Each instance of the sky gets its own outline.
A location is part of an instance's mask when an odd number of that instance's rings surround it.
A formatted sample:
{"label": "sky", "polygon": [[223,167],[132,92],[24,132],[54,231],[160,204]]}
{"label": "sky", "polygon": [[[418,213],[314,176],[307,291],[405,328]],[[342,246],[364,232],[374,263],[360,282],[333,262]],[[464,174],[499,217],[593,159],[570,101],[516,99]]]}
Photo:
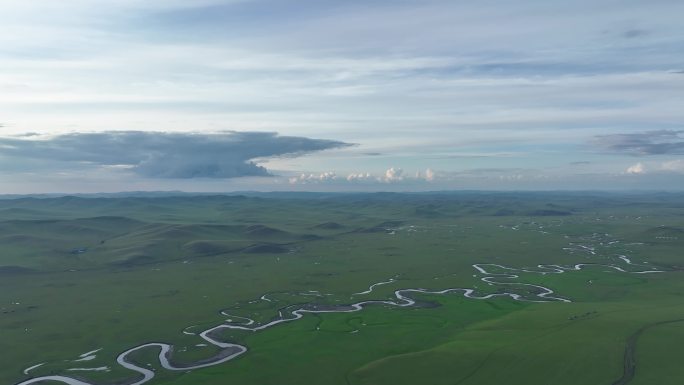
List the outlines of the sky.
{"label": "sky", "polygon": [[189,191],[410,191],[476,189],[497,190],[684,190],[684,1],[605,1],[307,0],[0,0],[0,194],[184,190]]}

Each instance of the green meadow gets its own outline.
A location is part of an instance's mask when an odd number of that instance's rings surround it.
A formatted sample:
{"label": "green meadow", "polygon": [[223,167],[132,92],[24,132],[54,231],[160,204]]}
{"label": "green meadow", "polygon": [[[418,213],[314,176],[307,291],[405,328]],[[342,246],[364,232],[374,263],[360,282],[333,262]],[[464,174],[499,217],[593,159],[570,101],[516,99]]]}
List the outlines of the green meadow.
{"label": "green meadow", "polygon": [[[230,361],[191,370],[170,371],[161,367],[158,348],[137,349],[126,361],[155,372],[149,384],[195,385],[208,384],[435,384],[607,384],[681,384],[684,372],[678,358],[684,351],[684,195],[678,194],[520,193],[465,192],[412,194],[265,194],[212,196],[15,198],[0,200],[0,383],[9,385],[44,376],[66,376],[93,384],[131,384],[142,377],[117,363],[117,355],[129,349],[152,341],[173,345],[172,360],[177,365],[211,361],[221,350],[198,335],[216,325],[254,322],[253,326],[266,324],[297,308],[337,309],[365,300],[397,301],[395,290],[411,288],[438,291],[451,288],[472,289],[472,299],[461,290],[443,294],[411,293],[415,306],[373,303],[356,312],[304,313],[302,318],[256,331],[223,328],[211,338],[245,346],[248,350]],[[544,290],[554,291],[544,299]]]}

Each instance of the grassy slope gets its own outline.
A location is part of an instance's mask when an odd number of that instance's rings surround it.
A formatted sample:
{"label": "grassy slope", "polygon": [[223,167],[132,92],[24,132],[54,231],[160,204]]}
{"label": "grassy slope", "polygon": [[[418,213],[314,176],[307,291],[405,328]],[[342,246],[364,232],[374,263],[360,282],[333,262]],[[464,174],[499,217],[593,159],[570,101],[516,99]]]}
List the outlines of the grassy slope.
{"label": "grassy slope", "polygon": [[[180,331],[188,325],[210,326],[222,322],[218,310],[240,304],[240,311],[266,319],[275,314],[279,305],[313,300],[299,294],[313,289],[332,294],[315,301],[351,302],[350,293],[367,289],[368,285],[399,274],[399,282],[379,287],[371,298],[386,298],[398,287],[478,287],[483,293],[496,290],[473,277],[472,263],[483,262],[530,267],[539,263],[616,262],[616,254],[627,253],[635,260],[679,265],[683,237],[677,237],[682,210],[679,197],[661,197],[609,199],[556,196],[541,200],[536,195],[408,196],[391,194],[378,196],[357,195],[303,200],[232,197],[103,199],[85,200],[76,198],[0,201],[4,221],[0,222],[1,265],[34,269],[34,274],[5,271],[0,278],[0,351],[13,351],[1,360],[0,383],[22,380],[21,369],[40,362],[49,362],[33,374],[61,373],[75,364],[64,362],[90,349],[105,348],[88,366],[111,366],[113,372],[88,375],[95,380],[124,379],[129,373],[112,365],[118,352],[145,341],[166,341],[188,349],[177,357],[189,361],[210,355],[211,348],[194,346],[201,341]],[[523,280],[549,286],[578,303],[527,305],[504,299],[488,301],[466,300],[456,295],[431,299],[444,305],[433,309],[367,309],[361,313],[318,315],[252,335],[232,335],[252,350],[234,362],[186,374],[163,374],[156,383],[196,384],[226,381],[255,384],[316,382],[333,384],[434,383],[487,384],[522,378],[528,383],[609,383],[620,376],[625,338],[644,324],[682,316],[680,273],[635,276],[595,268],[561,275],[523,275]],[[656,329],[645,334],[639,356],[644,358],[634,382],[677,378],[671,371],[660,376],[657,364],[663,342]],[[561,251],[569,242],[601,244],[596,234],[608,234],[623,241],[615,246],[600,245],[597,255]],[[282,245],[291,251],[282,254],[245,252],[245,246],[265,243]],[[399,220],[416,227],[389,234],[379,223]],[[249,303],[268,291],[281,301],[275,304]],[[519,214],[548,214],[548,210],[574,213],[569,216],[523,216]],[[589,318],[569,322],[568,317],[595,311]],[[152,362],[153,352],[146,352],[138,359]],[[89,247],[86,253],[72,254],[72,248]],[[316,226],[331,221],[341,226]]]}
{"label": "grassy slope", "polygon": [[643,385],[660,383],[667,384],[675,384],[680,382],[684,376],[684,369],[681,363],[681,358],[684,353],[684,345],[680,342],[684,341],[684,322],[680,322],[658,326],[650,329],[639,338],[636,349],[636,358],[638,365],[633,383],[635,385]]}

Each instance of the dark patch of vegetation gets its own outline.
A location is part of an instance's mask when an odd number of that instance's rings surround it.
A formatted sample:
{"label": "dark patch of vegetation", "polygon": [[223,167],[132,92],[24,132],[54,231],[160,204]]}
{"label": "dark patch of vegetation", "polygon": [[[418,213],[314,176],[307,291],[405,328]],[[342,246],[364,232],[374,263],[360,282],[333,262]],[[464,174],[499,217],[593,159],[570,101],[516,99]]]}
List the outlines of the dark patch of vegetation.
{"label": "dark patch of vegetation", "polygon": [[251,237],[256,237],[265,238],[284,235],[287,235],[287,233],[281,230],[270,227],[263,225],[253,225],[247,227],[244,231],[244,235]]}
{"label": "dark patch of vegetation", "polygon": [[405,223],[402,221],[385,221],[375,226],[368,228],[358,230],[358,232],[365,233],[372,233],[387,232],[392,230],[403,225]]}
{"label": "dark patch of vegetation", "polygon": [[117,261],[112,262],[111,265],[121,267],[133,267],[141,265],[146,265],[155,262],[156,260],[154,257],[146,255],[134,255],[136,256],[131,256],[123,260]]}
{"label": "dark patch of vegetation", "polygon": [[18,275],[34,273],[37,272],[33,269],[19,266],[0,266],[0,275]]}
{"label": "dark patch of vegetation", "polygon": [[280,245],[276,244],[256,244],[246,248],[241,251],[245,253],[258,254],[276,254],[285,253],[289,251],[289,249]]}
{"label": "dark patch of vegetation", "polygon": [[343,229],[345,226],[336,222],[326,222],[319,224],[312,227],[312,228],[316,229],[331,230],[336,230]]}
{"label": "dark patch of vegetation", "polygon": [[526,214],[529,216],[567,216],[572,215],[572,212],[568,211],[560,210],[540,209],[542,210],[536,210],[530,211]]}

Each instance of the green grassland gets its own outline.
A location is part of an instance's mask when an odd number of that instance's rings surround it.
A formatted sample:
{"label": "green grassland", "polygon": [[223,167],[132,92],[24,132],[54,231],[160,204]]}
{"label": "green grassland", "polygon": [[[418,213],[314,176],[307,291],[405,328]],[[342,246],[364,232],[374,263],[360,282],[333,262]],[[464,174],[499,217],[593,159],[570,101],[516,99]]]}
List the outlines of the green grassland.
{"label": "green grassland", "polygon": [[[161,369],[155,348],[137,351],[129,358],[139,365],[157,370],[151,384],[501,384],[680,384],[684,374],[679,363],[684,337],[684,295],[684,196],[675,194],[503,193],[468,192],[421,194],[257,194],[250,195],[87,198],[80,197],[0,199],[0,384],[14,384],[36,376],[66,375],[101,384],[123,382],[135,375],[115,362],[124,350],[152,341],[174,345],[174,362],[190,363],[213,356],[218,349],[194,334],[227,321],[223,312],[265,323],[275,318],[282,309],[309,304],[338,305],[372,299],[393,300],[395,290],[406,288],[472,288],[478,296],[509,291],[536,300],[536,288],[505,283],[525,283],[544,286],[572,303],[518,301],[503,296],[482,300],[465,298],[462,293],[413,295],[422,306],[403,307],[375,304],[353,313],[306,314],[302,319],[254,332],[236,330],[222,331],[220,339],[248,346],[248,351],[232,361],[202,369],[173,372]],[[529,268],[489,286],[472,264],[495,264],[511,268]],[[559,274],[531,273],[538,264],[572,266],[579,263],[594,264]],[[623,379],[626,347],[634,350],[635,372]],[[83,353],[102,348],[91,362],[74,362]],[[75,372],[68,369],[106,367],[106,372]],[[652,274],[628,273],[646,268],[666,271]],[[394,280],[362,295],[372,283]],[[492,265],[488,273],[512,273]],[[28,375],[22,373],[27,367],[42,363]],[[635,265],[626,264],[619,256],[627,256]]]}

